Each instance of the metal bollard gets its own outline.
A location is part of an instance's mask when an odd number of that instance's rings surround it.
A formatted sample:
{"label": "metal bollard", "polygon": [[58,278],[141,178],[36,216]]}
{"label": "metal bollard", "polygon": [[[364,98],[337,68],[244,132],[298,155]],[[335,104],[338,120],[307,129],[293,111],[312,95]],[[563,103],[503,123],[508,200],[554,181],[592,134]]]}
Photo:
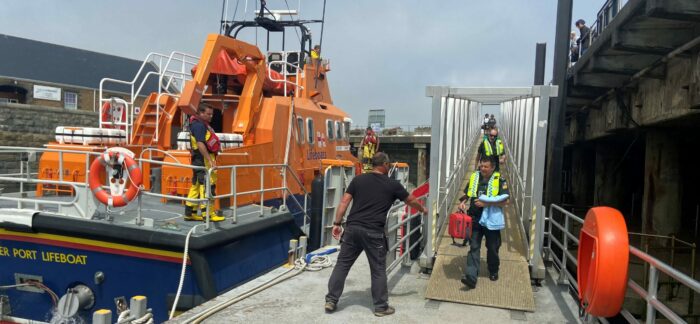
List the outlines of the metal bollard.
{"label": "metal bollard", "polygon": [[111,310],[105,309],[101,309],[96,311],[93,313],[92,323],[95,324],[111,324],[112,322],[112,314]]}
{"label": "metal bollard", "polygon": [[297,253],[298,241],[294,239],[290,240],[290,245],[288,253],[288,264],[294,267],[295,261],[297,258]]}
{"label": "metal bollard", "polygon": [[132,316],[133,316],[138,319],[139,318],[143,317],[147,312],[147,298],[144,296],[135,296],[131,298],[130,303],[130,309]]}
{"label": "metal bollard", "polygon": [[299,252],[298,256],[303,258],[306,256],[307,252],[307,248],[308,240],[307,236],[300,236],[299,241]]}

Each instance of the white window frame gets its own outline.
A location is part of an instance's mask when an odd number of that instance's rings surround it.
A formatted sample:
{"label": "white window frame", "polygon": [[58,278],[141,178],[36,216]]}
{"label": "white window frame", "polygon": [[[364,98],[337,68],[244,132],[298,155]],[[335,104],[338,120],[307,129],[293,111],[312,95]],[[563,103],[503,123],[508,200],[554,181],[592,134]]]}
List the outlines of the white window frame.
{"label": "white window frame", "polygon": [[326,133],[328,134],[326,134],[329,141],[334,141],[335,136],[334,124],[333,120],[329,119],[327,119],[326,122],[326,128],[327,126]]}
{"label": "white window frame", "polygon": [[314,128],[313,119],[309,117],[309,118],[306,119],[307,137],[309,142],[309,144],[314,144],[314,136],[315,138]]}
{"label": "white window frame", "polygon": [[345,122],[345,121],[343,122],[344,128],[344,138],[347,140],[349,140],[350,134],[351,123],[349,121]]}
{"label": "white window frame", "polygon": [[344,131],[342,123],[339,121],[335,121],[335,125],[336,137],[338,140],[341,140],[345,138],[344,133]]}
{"label": "white window frame", "polygon": [[[64,107],[65,109],[76,110],[78,109],[78,93],[76,92],[68,91],[64,91],[64,101],[63,99]],[[75,95],[75,99],[74,103],[71,103],[74,105],[70,105],[68,99],[69,95]]]}
{"label": "white window frame", "polygon": [[297,144],[301,144],[305,143],[305,130],[304,121],[303,117],[297,117],[296,120],[296,125],[297,131],[296,129]]}

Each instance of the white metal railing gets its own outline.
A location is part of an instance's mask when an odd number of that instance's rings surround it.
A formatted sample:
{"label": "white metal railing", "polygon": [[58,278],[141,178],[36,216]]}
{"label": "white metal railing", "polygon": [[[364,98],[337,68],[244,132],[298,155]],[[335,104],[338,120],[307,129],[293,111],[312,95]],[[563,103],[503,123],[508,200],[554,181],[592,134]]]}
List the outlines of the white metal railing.
{"label": "white metal railing", "polygon": [[[549,208],[547,220],[549,224],[547,232],[548,242],[544,252],[559,270],[558,284],[564,284],[568,281],[574,290],[578,291],[577,277],[568,270],[568,265],[578,266],[578,258],[569,252],[569,243],[578,245],[580,228],[572,226],[574,222],[582,226],[585,220],[557,205],[553,204]],[[659,283],[659,274],[662,273],[676,280],[682,285],[689,289],[689,294],[700,293],[700,282],[646,253],[630,245],[630,254],[638,258],[649,266],[646,289],[630,278],[628,284],[629,289],[646,302],[646,323],[655,323],[657,311],[674,323],[687,323],[682,317],[657,298]],[[640,323],[629,310],[623,308],[620,313],[629,323]],[[563,216],[563,221],[556,220],[555,213]],[[552,247],[552,243],[561,251],[556,254]],[[600,322],[608,323],[604,318],[597,318]],[[553,228],[557,228],[559,236],[554,234]]]}
{"label": "white metal railing", "polygon": [[[299,52],[275,52],[272,54],[278,54],[282,56],[282,60],[276,60],[268,62],[267,67],[267,77],[273,82],[278,83],[282,83],[284,88],[284,97],[288,96],[289,92],[288,85],[294,87],[294,96],[299,97],[303,88],[300,83],[300,79],[302,78],[303,71],[298,64],[292,64],[288,62],[289,53],[299,55]],[[280,79],[273,78],[272,72],[273,70],[273,66],[277,66],[281,67],[281,72],[282,78]],[[288,78],[290,76],[295,76],[295,81],[291,82]],[[293,72],[289,72],[289,68],[293,70]]]}
{"label": "white metal railing", "polygon": [[[394,213],[398,212],[400,219],[397,223],[390,226],[387,224],[386,230],[392,237],[401,227],[405,228],[401,236],[394,242],[390,242],[388,249],[387,254],[393,257],[397,255],[399,256],[389,264],[386,269],[387,273],[392,270],[401,263],[410,267],[411,261],[410,256],[412,251],[419,247],[424,238],[422,231],[419,238],[413,241],[411,240],[411,236],[422,229],[423,225],[423,214],[412,208],[404,202],[399,202],[390,208],[387,214],[387,220]],[[425,205],[429,196],[426,194],[416,198],[420,202]],[[412,227],[411,222],[416,218],[420,219],[419,225]],[[405,249],[399,250],[401,246],[407,247]]]}
{"label": "white metal railing", "polygon": [[[106,125],[124,126],[127,134],[127,145],[131,142],[132,134],[131,134],[134,117],[134,105],[138,97],[142,95],[144,88],[153,77],[157,77],[157,92],[159,95],[165,92],[170,95],[177,96],[183,89],[185,82],[192,79],[190,70],[198,63],[199,59],[197,56],[175,51],[168,55],[152,52],[148,54],[131,81],[120,80],[109,78],[104,78],[100,81],[99,92],[99,107],[115,98],[105,98],[105,86],[110,85],[118,85],[129,87],[128,100],[120,99],[126,107],[125,120],[119,123],[114,123],[103,120],[101,112],[99,115],[99,127],[101,128]],[[162,108],[158,104],[157,117]],[[157,138],[157,122],[155,135],[153,136]],[[156,71],[150,71],[149,67],[154,68]],[[168,81],[163,85],[164,80]]]}
{"label": "white metal railing", "polygon": [[[143,170],[144,164],[164,165],[181,168],[205,170],[209,175],[206,179],[206,198],[198,199],[184,197],[176,195],[164,194],[147,191],[142,188],[139,192],[138,198],[136,225],[144,225],[141,211],[142,205],[142,196],[150,196],[175,201],[206,204],[206,219],[207,229],[210,229],[210,200],[233,197],[233,222],[237,221],[237,198],[242,195],[260,194],[261,202],[260,212],[263,216],[264,208],[264,195],[268,192],[282,192],[282,206],[287,206],[287,198],[291,199],[303,211],[303,221],[305,229],[309,221],[308,208],[309,194],[301,181],[289,166],[284,164],[266,164],[221,166],[208,169],[204,167],[174,162],[161,161],[152,159],[152,153],[157,152],[167,155],[177,161],[174,157],[167,152],[152,148],[146,148],[135,160]],[[38,179],[39,173],[33,172],[27,167],[22,167],[20,173],[0,174],[0,182],[19,183],[19,191],[16,197],[12,194],[6,193],[0,196],[0,200],[15,201],[18,209],[24,208],[24,204],[33,204],[35,210],[41,210],[43,205],[71,206],[77,210],[80,217],[89,219],[93,216],[89,212],[88,199],[78,200],[77,195],[78,188],[89,188],[88,182],[91,159],[102,154],[101,152],[62,150],[42,148],[0,147],[0,154],[13,154],[22,155],[31,152],[36,155],[46,152],[58,153],[58,180]],[[47,184],[74,188],[75,199],[68,201],[59,201],[47,199],[31,198],[23,198],[25,193],[23,184]],[[85,167],[84,181],[78,182],[68,180],[64,178],[65,154],[79,154],[85,156]],[[236,182],[237,170],[245,168],[260,168],[260,188],[243,192],[236,192]],[[229,194],[213,195],[210,191],[210,174],[215,170],[231,170],[231,185]],[[271,168],[279,170],[282,182],[281,186],[271,188],[265,187],[264,173]],[[291,180],[300,188],[300,193],[304,195],[303,203],[299,201],[289,186],[287,172],[292,174]],[[144,158],[145,153],[149,153],[149,158]],[[37,175],[37,179],[29,178]]]}

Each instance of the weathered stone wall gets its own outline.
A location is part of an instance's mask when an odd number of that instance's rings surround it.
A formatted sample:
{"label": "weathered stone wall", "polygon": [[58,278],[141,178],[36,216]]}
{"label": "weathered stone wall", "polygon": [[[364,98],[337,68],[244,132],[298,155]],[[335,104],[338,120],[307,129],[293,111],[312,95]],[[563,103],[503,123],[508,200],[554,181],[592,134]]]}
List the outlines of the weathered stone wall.
{"label": "weathered stone wall", "polygon": [[[41,147],[55,138],[54,132],[57,126],[75,126],[98,127],[98,113],[31,105],[0,103],[0,146]],[[0,154],[0,174],[16,173],[20,171],[19,154]],[[36,162],[30,163],[30,171],[36,172],[38,164],[38,156]],[[0,183],[0,187],[5,187],[7,191],[11,191],[13,187],[5,183]]]}

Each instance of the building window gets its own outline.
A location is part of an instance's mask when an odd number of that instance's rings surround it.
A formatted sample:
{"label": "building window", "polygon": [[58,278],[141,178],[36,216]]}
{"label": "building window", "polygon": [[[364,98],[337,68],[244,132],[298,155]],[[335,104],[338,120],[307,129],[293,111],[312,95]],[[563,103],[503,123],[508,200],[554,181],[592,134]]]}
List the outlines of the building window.
{"label": "building window", "polygon": [[297,117],[297,142],[300,144],[304,143],[304,122],[302,117]]}
{"label": "building window", "polygon": [[70,92],[66,91],[64,93],[64,108],[73,110],[77,109],[77,104],[78,94],[74,92]]}
{"label": "building window", "polygon": [[328,140],[333,140],[334,138],[334,125],[332,120],[327,120],[327,136]]}
{"label": "building window", "polygon": [[311,118],[307,118],[307,133],[309,145],[314,143],[314,134],[315,136],[314,130],[313,119]]}
{"label": "building window", "polygon": [[351,126],[351,122],[347,121],[344,122],[345,128],[345,139],[348,140],[349,140],[350,131]]}

